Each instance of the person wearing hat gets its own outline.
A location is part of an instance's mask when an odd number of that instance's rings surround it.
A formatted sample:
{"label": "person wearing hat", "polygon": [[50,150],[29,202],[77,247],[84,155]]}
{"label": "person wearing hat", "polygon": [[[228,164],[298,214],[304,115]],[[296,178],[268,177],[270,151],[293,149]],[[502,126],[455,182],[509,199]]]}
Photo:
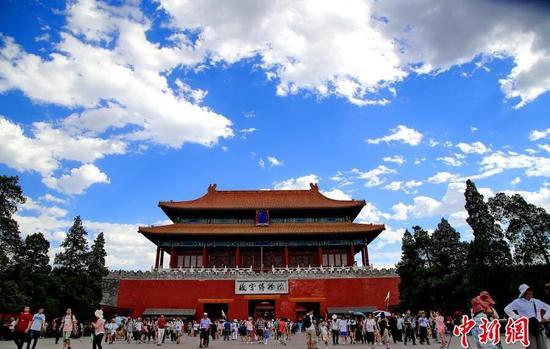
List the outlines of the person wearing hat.
{"label": "person wearing hat", "polygon": [[339,326],[338,322],[339,320],[337,315],[335,314],[332,315],[331,327],[332,341],[333,345],[338,345],[339,333]]}
{"label": "person wearing hat", "polygon": [[97,319],[94,323],[92,323],[94,329],[94,333],[92,345],[93,349],[102,349],[102,341],[103,337],[105,334],[105,321],[103,315],[103,311],[101,310],[96,310],[94,314]]}
{"label": "person wearing hat", "polygon": [[208,347],[209,343],[209,333],[210,327],[212,324],[211,320],[208,317],[208,313],[204,312],[203,315],[202,319],[201,319],[199,324],[200,334],[200,348],[204,348]]}
{"label": "person wearing hat", "polygon": [[[533,297],[533,291],[531,287],[525,284],[519,285],[519,296],[504,308],[504,310],[509,317],[513,319],[517,319],[520,317],[527,317],[529,320],[529,333],[530,349],[547,349],[547,343],[541,323],[550,320],[550,306],[547,304]],[[545,312],[544,318],[541,317],[541,309]]]}
{"label": "person wearing hat", "polygon": [[494,319],[499,319],[498,315],[494,308],[495,303],[488,291],[481,291],[480,294],[471,300],[471,309],[472,317],[475,322],[475,326],[473,327],[471,332],[474,339],[476,343],[476,348],[492,348],[496,349],[501,347],[499,345],[495,346],[488,342],[483,345],[480,341],[480,336],[482,333],[481,325],[484,318],[490,321]]}

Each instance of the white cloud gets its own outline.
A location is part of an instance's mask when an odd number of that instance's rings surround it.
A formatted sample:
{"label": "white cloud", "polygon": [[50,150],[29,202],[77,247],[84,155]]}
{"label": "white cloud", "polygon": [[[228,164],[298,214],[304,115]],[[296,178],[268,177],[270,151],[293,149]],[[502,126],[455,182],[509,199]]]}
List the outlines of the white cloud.
{"label": "white cloud", "polygon": [[[60,105],[74,109],[85,108],[82,113],[73,115],[68,122],[72,127],[101,132],[109,128],[125,129],[127,133],[122,135],[127,139],[137,141],[147,141],[177,148],[188,142],[209,145],[216,143],[218,139],[232,136],[231,122],[225,117],[197,104],[207,92],[189,88],[176,90],[170,88],[166,75],[180,65],[194,66],[202,59],[189,42],[178,40],[164,47],[159,44],[148,41],[146,34],[151,29],[151,22],[142,15],[138,6],[133,4],[115,8],[98,1],[83,0],[70,3],[66,11],[67,27],[59,33],[60,41],[54,44],[54,50],[46,59],[27,52],[7,36],[2,36],[3,46],[0,50],[0,92],[17,89],[35,101]],[[109,42],[109,48],[99,45],[98,42]]]}
{"label": "white cloud", "polygon": [[[54,173],[62,167],[61,162],[65,160],[77,161],[83,164],[90,163],[107,155],[124,154],[126,150],[126,144],[118,140],[93,137],[82,135],[71,135],[67,130],[60,128],[55,128],[50,124],[42,122],[33,122],[32,137],[27,136],[20,126],[1,116],[0,117],[0,137],[4,140],[0,145],[0,162],[20,171],[35,171],[41,174],[44,182],[50,187],[65,193],[80,193],[90,185],[99,182],[108,183],[106,177],[95,176],[95,181],[91,178],[90,165],[82,165],[83,170],[77,171],[74,175],[88,173],[87,179],[81,177],[78,181],[82,183],[78,191],[69,190],[63,185],[57,185]],[[60,183],[66,182],[67,175],[63,175]]]}
{"label": "white cloud", "polygon": [[261,158],[258,160],[258,164],[261,168],[265,168],[265,160],[264,162],[263,158]]}
{"label": "white cloud", "polygon": [[280,190],[303,189],[310,189],[310,183],[319,183],[319,177],[314,174],[307,175],[295,178],[291,178],[283,181],[274,183],[274,189]]}
{"label": "white cloud", "polygon": [[364,206],[359,214],[356,219],[357,222],[362,223],[373,223],[378,224],[383,221],[389,218],[390,215],[385,213],[381,211],[371,202],[367,202],[365,206]]}
{"label": "white cloud", "polygon": [[341,190],[336,188],[333,189],[329,191],[322,191],[322,194],[332,199],[337,200],[352,200],[352,197],[348,194]]}
{"label": "white cloud", "polygon": [[509,183],[512,185],[516,185],[520,183],[521,182],[521,178],[520,177],[516,177]]}
{"label": "white cloud", "polygon": [[550,135],[550,128],[549,128],[545,130],[534,130],[530,133],[529,138],[532,141],[536,141],[541,139],[545,139],[549,137]]}
{"label": "white cloud", "polygon": [[172,25],[179,29],[200,30],[200,49],[209,54],[212,60],[232,63],[256,56],[260,57],[260,65],[266,72],[267,78],[277,81],[277,94],[285,96],[303,91],[310,91],[322,97],[330,95],[340,96],[357,105],[386,104],[388,100],[378,95],[380,89],[392,93],[391,84],[402,79],[407,74],[399,65],[399,53],[392,42],[382,35],[372,14],[369,3],[361,1],[350,1],[344,7],[329,1],[277,2],[251,2],[247,3],[210,1],[185,1],[163,0],[159,3],[172,17]]}
{"label": "white cloud", "polygon": [[[102,222],[84,220],[83,224],[89,235],[87,240],[93,240],[99,232],[104,232],[107,255],[106,264],[111,269],[133,269],[148,270],[153,265],[156,251],[155,246],[144,237],[137,233],[138,226],[144,224],[137,224]],[[23,236],[38,232],[42,232],[51,243],[49,254],[52,262],[56,253],[62,250],[58,245],[65,239],[67,230],[72,226],[73,220],[66,217],[67,211],[55,206],[44,206],[27,197],[27,202],[20,206],[19,210],[14,217],[18,222]]]}
{"label": "white cloud", "polygon": [[275,157],[273,156],[268,156],[267,159],[270,164],[271,167],[282,166],[283,164],[283,162]]}
{"label": "white cloud", "polygon": [[39,200],[40,200],[53,203],[61,204],[66,203],[66,200],[57,197],[48,193],[39,198]]}
{"label": "white cloud", "polygon": [[395,155],[391,157],[384,157],[382,160],[386,162],[396,163],[397,164],[402,165],[406,162],[403,156],[397,155]]}
{"label": "white cloud", "polygon": [[411,193],[410,189],[413,189],[418,187],[422,185],[423,183],[422,181],[410,180],[408,181],[394,181],[383,187],[385,189],[393,191],[403,190],[406,193]]}
{"label": "white cloud", "polygon": [[365,187],[373,187],[378,186],[386,182],[386,178],[384,175],[397,173],[397,171],[393,169],[387,167],[383,165],[379,165],[379,166],[373,169],[366,172],[363,172],[357,169],[350,170],[350,173],[354,174],[359,179],[365,180]]}
{"label": "white cloud", "polygon": [[371,139],[367,139],[368,144],[378,144],[382,142],[390,143],[391,142],[398,142],[408,144],[412,146],[417,146],[422,141],[423,137],[421,133],[416,130],[403,125],[399,125],[395,128],[390,130],[391,132],[390,134],[379,138]]}
{"label": "white cloud", "polygon": [[449,173],[451,172],[439,172],[434,175],[428,178],[428,182],[432,183],[437,184],[454,181],[458,180],[459,176],[455,174]]}
{"label": "white cloud", "polygon": [[437,158],[437,160],[442,162],[446,165],[454,167],[458,167],[463,165],[464,161],[463,163],[462,159],[458,156],[455,155],[459,155],[457,154],[454,155],[456,156],[447,156]]}
{"label": "white cloud", "polygon": [[511,151],[507,152],[497,151],[483,158],[480,162],[484,171],[493,171],[497,173],[512,169],[525,169],[525,175],[529,177],[535,176],[550,177],[550,158],[516,153]]}
{"label": "white cloud", "polygon": [[66,194],[80,194],[93,184],[98,183],[109,183],[110,181],[106,174],[102,172],[93,164],[85,164],[77,168],[72,168],[68,174],[64,174],[58,178],[52,177],[44,178],[43,183],[48,187],[59,191]]}
{"label": "white cloud", "polygon": [[409,2],[393,1],[383,1],[375,2],[374,9],[376,15],[386,18],[384,33],[395,39],[403,53],[405,61],[418,63],[412,69],[420,73],[439,73],[472,61],[481,65],[492,59],[512,58],[514,66],[507,76],[499,81],[503,93],[507,99],[519,100],[515,108],[522,107],[550,89],[550,54],[549,48],[550,27],[538,25],[546,21],[549,11],[545,4],[539,3],[526,4],[515,2],[476,1],[442,2],[435,0],[418,0]]}
{"label": "white cloud", "polygon": [[473,153],[480,154],[484,154],[490,151],[491,150],[482,143],[483,142],[475,141],[477,142],[470,143],[470,144],[462,142],[457,144],[456,147],[457,147],[464,153],[468,154]]}
{"label": "white cloud", "polygon": [[538,144],[537,146],[541,149],[549,153],[550,153],[550,144]]}
{"label": "white cloud", "polygon": [[[446,191],[442,198],[438,200],[428,196],[418,196],[414,198],[412,203],[408,205],[404,204],[394,208],[395,211],[400,213],[400,215],[394,215],[394,219],[406,220],[411,216],[416,218],[437,217],[445,216],[452,220],[454,225],[459,226],[466,226],[464,210],[465,200],[464,198],[465,182],[454,182],[449,184]],[[478,188],[478,190],[486,199],[495,195],[490,188]]]}

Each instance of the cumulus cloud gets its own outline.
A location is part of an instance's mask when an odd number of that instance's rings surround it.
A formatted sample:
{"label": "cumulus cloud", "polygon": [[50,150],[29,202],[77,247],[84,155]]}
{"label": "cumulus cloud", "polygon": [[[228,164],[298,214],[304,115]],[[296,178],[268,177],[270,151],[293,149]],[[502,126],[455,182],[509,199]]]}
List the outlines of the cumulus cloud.
{"label": "cumulus cloud", "polygon": [[423,183],[422,181],[410,180],[408,181],[394,181],[383,187],[385,189],[393,191],[403,190],[406,193],[412,193],[417,192],[414,190],[410,190],[416,188],[422,185]]}
{"label": "cumulus cloud", "polygon": [[397,155],[393,155],[395,156],[388,157],[384,157],[382,160],[386,162],[389,162],[394,163],[399,165],[403,165],[406,162],[403,156]]}
{"label": "cumulus cloud", "polygon": [[[417,218],[435,217],[442,216],[447,217],[452,220],[454,225],[459,226],[466,226],[464,209],[465,201],[464,196],[465,186],[465,182],[453,182],[448,184],[446,192],[441,199],[435,199],[431,197],[422,195],[413,198],[413,202],[407,205],[402,203],[397,210],[401,213],[400,220],[406,220],[411,216]],[[484,188],[478,187],[479,192],[484,195],[486,199],[494,195],[493,191],[489,188]],[[398,220],[396,215],[394,219]]]}
{"label": "cumulus cloud", "polygon": [[122,128],[133,126],[125,135],[127,139],[153,142],[177,148],[187,142],[209,145],[216,143],[219,138],[230,137],[233,133],[229,119],[197,103],[204,98],[206,91],[194,90],[179,81],[177,90],[170,87],[166,75],[180,65],[194,66],[202,60],[201,56],[186,39],[175,39],[168,47],[148,41],[146,33],[151,29],[151,23],[134,4],[112,7],[100,1],[83,0],[70,3],[66,10],[67,24],[59,34],[60,40],[46,59],[27,52],[10,37],[2,36],[2,47],[0,51],[0,92],[17,89],[33,100],[77,109],[84,108],[83,112],[75,114],[66,122],[72,126],[100,132],[110,128]]}
{"label": "cumulus cloud", "polygon": [[365,180],[365,187],[373,187],[378,186],[384,183],[387,179],[385,175],[398,173],[393,169],[387,167],[383,165],[379,165],[379,166],[369,171],[363,172],[357,169],[354,169],[349,172],[354,175],[359,179]]}
{"label": "cumulus cloud", "polygon": [[54,177],[43,178],[43,183],[48,187],[59,191],[66,194],[80,194],[93,184],[98,183],[109,183],[110,181],[106,174],[102,172],[94,164],[85,164],[79,167],[71,169],[69,173],[63,175],[58,178]]}
{"label": "cumulus cloud", "polygon": [[437,160],[442,162],[446,165],[448,166],[457,167],[462,166],[464,162],[463,162],[461,154],[456,154],[453,156],[446,156],[437,158]]}
{"label": "cumulus cloud", "polygon": [[468,154],[473,153],[480,154],[484,154],[490,151],[491,150],[482,143],[482,142],[478,141],[471,143],[467,143],[461,142],[455,145],[458,148],[464,153]]}
{"label": "cumulus cloud", "polygon": [[258,57],[267,77],[276,81],[278,95],[294,94],[303,91],[313,92],[319,96],[335,95],[340,96],[357,105],[387,104],[391,95],[396,93],[396,85],[410,74],[437,74],[473,61],[481,69],[491,59],[511,58],[514,67],[499,81],[502,92],[507,99],[519,100],[515,107],[522,107],[550,89],[549,27],[544,24],[549,12],[547,7],[538,2],[528,3],[487,1],[482,3],[472,0],[464,1],[459,4],[434,0],[411,0],[405,5],[400,1],[348,1],[345,6],[328,1],[274,2],[198,1],[161,0],[160,5],[171,17],[171,24],[175,29],[199,32],[200,49],[215,62],[222,61],[229,64],[248,58]]}
{"label": "cumulus cloud", "polygon": [[267,159],[271,167],[282,166],[283,164],[283,162],[275,157],[276,156],[268,156]]}
{"label": "cumulus cloud", "polygon": [[493,171],[494,173],[498,173],[513,169],[525,169],[525,175],[529,177],[539,176],[542,177],[550,177],[550,158],[531,155],[521,154],[509,151],[508,152],[498,151],[482,158],[481,163],[483,171]]}
{"label": "cumulus cloud", "polygon": [[[108,183],[108,177],[94,166],[89,163],[108,155],[122,154],[126,153],[126,144],[122,141],[111,139],[105,139],[83,135],[73,135],[63,128],[55,128],[50,124],[42,122],[35,122],[32,126],[32,136],[27,136],[21,127],[4,117],[0,116],[0,137],[4,140],[0,145],[0,162],[20,171],[36,171],[42,175],[44,183],[49,187],[68,194],[76,194],[81,193],[93,183]],[[82,163],[81,167],[72,169],[69,175],[65,174],[59,179],[55,179],[55,172],[61,168],[64,160],[76,161]]]}
{"label": "cumulus cloud", "polygon": [[348,194],[341,190],[336,188],[333,189],[329,191],[322,191],[322,194],[332,199],[337,200],[352,200],[352,197]]}
{"label": "cumulus cloud", "polygon": [[407,74],[399,65],[399,53],[392,41],[383,36],[378,27],[377,21],[371,17],[372,11],[368,2],[356,0],[348,2],[344,7],[329,1],[275,2],[253,2],[185,1],[163,0],[159,4],[170,14],[172,26],[180,30],[186,29],[200,32],[200,47],[215,61],[221,61],[231,64],[244,59],[259,56],[260,65],[266,72],[267,78],[277,80],[276,94],[284,96],[304,91],[310,91],[322,97],[330,95],[340,96],[357,105],[386,104],[388,99],[377,94],[382,90],[392,94],[391,84],[402,79]]}
{"label": "cumulus cloud", "polygon": [[390,134],[379,138],[367,139],[368,144],[378,144],[382,142],[389,143],[394,142],[398,142],[408,144],[412,146],[417,146],[422,141],[423,137],[421,133],[416,130],[403,125],[399,125],[395,128],[390,130]]}
{"label": "cumulus cloud", "polygon": [[[90,221],[84,219],[83,224],[88,233],[89,243],[95,238],[99,232],[103,232],[105,237],[107,255],[106,264],[111,269],[131,269],[148,270],[153,265],[156,251],[155,246],[142,235],[137,233],[138,226],[143,224],[137,224]],[[38,203],[31,198],[27,198],[27,202],[19,207],[19,212],[13,217],[18,221],[23,237],[41,231],[51,243],[49,254],[52,262],[56,252],[63,250],[58,246],[66,238],[66,233],[73,223],[72,219],[67,216],[67,211],[56,206],[49,206]]]}
{"label": "cumulus cloud", "polygon": [[529,138],[532,141],[536,141],[541,139],[545,139],[549,137],[550,135],[550,128],[549,128],[545,130],[534,130],[530,133]]}
{"label": "cumulus cloud", "polygon": [[291,178],[283,181],[274,183],[274,189],[280,190],[303,189],[310,189],[310,183],[319,183],[319,177],[314,174],[307,175],[295,178]]}

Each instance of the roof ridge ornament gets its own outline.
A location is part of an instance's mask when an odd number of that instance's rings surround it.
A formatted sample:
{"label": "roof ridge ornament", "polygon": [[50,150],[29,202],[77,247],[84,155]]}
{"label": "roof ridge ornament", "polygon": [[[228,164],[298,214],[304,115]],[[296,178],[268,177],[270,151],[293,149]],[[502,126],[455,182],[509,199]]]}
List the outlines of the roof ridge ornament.
{"label": "roof ridge ornament", "polygon": [[208,193],[216,192],[217,186],[217,184],[215,183],[211,184],[208,187]]}
{"label": "roof ridge ornament", "polygon": [[317,183],[310,183],[310,187],[312,191],[319,192],[319,188]]}

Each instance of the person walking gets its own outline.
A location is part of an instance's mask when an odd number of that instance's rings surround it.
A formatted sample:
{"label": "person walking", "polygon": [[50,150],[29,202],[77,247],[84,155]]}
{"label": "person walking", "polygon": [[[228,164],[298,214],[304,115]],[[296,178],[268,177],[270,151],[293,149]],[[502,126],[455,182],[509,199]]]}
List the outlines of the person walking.
{"label": "person walking", "polygon": [[447,346],[446,331],[445,320],[441,310],[440,310],[434,314],[434,321],[435,327],[434,325],[437,334],[437,338],[438,338],[440,342],[441,348],[446,348]]}
{"label": "person walking", "polygon": [[[505,313],[512,319],[517,319],[522,316],[529,318],[529,338],[530,344],[529,349],[547,349],[547,341],[544,332],[544,326],[541,324],[550,320],[550,306],[542,301],[535,298],[532,288],[525,284],[523,284],[518,287],[519,292],[519,296],[504,308]],[[544,317],[541,317],[541,310],[545,312]]]}
{"label": "person walking", "polygon": [[339,320],[337,315],[333,313],[332,318],[331,325],[332,344],[334,345],[338,345],[339,333],[339,327],[338,322]]}
{"label": "person walking", "polygon": [[37,313],[33,316],[28,335],[27,349],[30,349],[31,345],[31,342],[33,342],[32,349],[35,349],[38,340],[46,326],[46,318],[44,314],[44,309],[40,308]]}
{"label": "person walking", "polygon": [[95,318],[96,316],[96,321],[92,324],[94,332],[92,347],[94,349],[102,349],[102,341],[105,334],[105,320],[103,316],[103,311],[101,310],[96,310],[94,314]]}
{"label": "person walking", "polygon": [[313,311],[309,311],[304,317],[303,320],[303,324],[306,335],[306,343],[307,349],[315,349],[316,347],[316,339],[315,341],[316,334],[315,325],[313,319]]}
{"label": "person walking", "polygon": [[165,315],[160,315],[156,322],[157,334],[157,346],[161,346],[164,341],[165,334],[165,330],[167,326],[167,322],[164,316]]}
{"label": "person walking", "polygon": [[76,318],[72,312],[72,308],[67,308],[66,313],[61,322],[60,331],[62,332],[63,344],[63,348],[71,349],[71,344],[70,340],[72,335],[77,333],[78,329],[78,323]]}
{"label": "person walking", "polygon": [[17,317],[15,325],[14,336],[14,340],[18,349],[22,349],[24,344],[28,342],[29,332],[33,318],[33,317],[30,313],[30,307],[26,306],[21,314]]}
{"label": "person walking", "polygon": [[365,333],[367,344],[368,346],[369,344],[371,348],[374,348],[375,340],[375,335],[376,325],[377,327],[376,321],[374,318],[373,313],[368,313],[367,318],[364,323]]}
{"label": "person walking", "polygon": [[420,344],[424,344],[425,341],[427,345],[431,345],[430,344],[428,333],[429,322],[425,315],[425,311],[421,311],[419,312],[418,323],[418,328],[420,340]]}
{"label": "person walking", "polygon": [[203,317],[200,321],[199,323],[200,335],[200,348],[207,348],[209,344],[209,333],[212,323],[208,316],[207,312],[203,313]]}

